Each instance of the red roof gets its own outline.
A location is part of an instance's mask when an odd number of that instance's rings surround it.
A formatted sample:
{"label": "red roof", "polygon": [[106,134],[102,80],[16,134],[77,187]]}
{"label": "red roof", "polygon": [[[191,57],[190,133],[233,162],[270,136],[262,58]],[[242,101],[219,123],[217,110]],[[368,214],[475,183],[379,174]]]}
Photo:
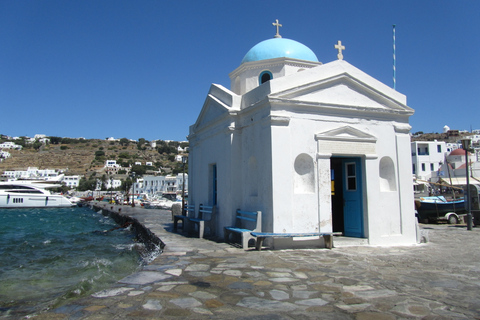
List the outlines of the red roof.
{"label": "red roof", "polygon": [[[461,156],[465,156],[465,150],[460,148],[454,150],[448,155],[452,156],[456,156],[460,155]],[[471,153],[468,154],[471,155]]]}

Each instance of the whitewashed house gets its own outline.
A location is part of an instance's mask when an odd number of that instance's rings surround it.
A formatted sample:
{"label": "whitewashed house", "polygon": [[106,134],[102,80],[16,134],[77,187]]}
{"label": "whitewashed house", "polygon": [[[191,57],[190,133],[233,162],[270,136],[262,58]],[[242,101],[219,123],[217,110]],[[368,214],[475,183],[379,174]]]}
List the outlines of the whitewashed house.
{"label": "whitewashed house", "polygon": [[[138,189],[138,193],[154,194],[167,192],[172,193],[181,193],[183,186],[183,174],[178,174],[175,176],[171,175],[163,176],[157,176],[147,175],[143,176],[141,184],[135,185]],[[185,190],[188,190],[188,174],[185,173]]]}
{"label": "whitewashed house", "polygon": [[412,171],[416,178],[425,181],[429,181],[432,176],[432,174],[439,170],[439,169],[445,161],[445,157],[448,153],[445,141],[415,141],[411,142],[412,162]]}
{"label": "whitewashed house", "polygon": [[2,162],[3,160],[8,158],[12,156],[11,155],[10,153],[6,151],[0,150],[0,158]]}
{"label": "whitewashed house", "polygon": [[[416,243],[416,235],[412,181],[409,117],[415,112],[406,105],[406,97],[343,60],[341,43],[337,44],[339,60],[322,64],[308,47],[295,41],[282,38],[277,34],[275,38],[260,42],[247,52],[239,67],[230,73],[231,90],[216,84],[212,84],[197,120],[189,129],[189,203],[216,205],[218,210],[216,235],[223,237],[223,227],[235,224],[235,209],[262,211],[262,227],[264,232],[292,233],[311,232],[341,232],[344,236],[364,238],[372,245],[400,245]],[[273,247],[304,245],[304,241],[284,241],[274,239]]]}
{"label": "whitewashed house", "polygon": [[121,171],[122,167],[118,164],[117,164],[116,160],[106,160],[105,163],[104,167],[106,172],[111,175],[112,174],[117,174],[120,169]]}
{"label": "whitewashed house", "polygon": [[461,148],[461,144],[457,143],[446,143],[446,149],[448,153],[452,152],[452,151],[457,149],[460,148]]}
{"label": "whitewashed house", "polygon": [[68,176],[64,176],[62,182],[68,187],[72,188],[76,188],[80,185],[79,184],[80,179],[84,176],[78,175],[70,175]]}
{"label": "whitewashed house", "polygon": [[8,141],[6,142],[0,143],[0,149],[12,149],[21,150],[23,146],[15,144],[14,142]]}

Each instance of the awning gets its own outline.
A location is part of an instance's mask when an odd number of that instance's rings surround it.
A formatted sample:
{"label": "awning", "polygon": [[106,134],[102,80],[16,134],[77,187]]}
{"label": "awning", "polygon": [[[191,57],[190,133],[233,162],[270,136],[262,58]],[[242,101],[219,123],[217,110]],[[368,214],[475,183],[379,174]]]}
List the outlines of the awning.
{"label": "awning", "polygon": [[[466,177],[454,177],[450,178],[445,178],[440,180],[445,184],[456,186],[461,185],[467,185]],[[471,184],[480,184],[480,179],[476,177],[470,177],[469,182]]]}

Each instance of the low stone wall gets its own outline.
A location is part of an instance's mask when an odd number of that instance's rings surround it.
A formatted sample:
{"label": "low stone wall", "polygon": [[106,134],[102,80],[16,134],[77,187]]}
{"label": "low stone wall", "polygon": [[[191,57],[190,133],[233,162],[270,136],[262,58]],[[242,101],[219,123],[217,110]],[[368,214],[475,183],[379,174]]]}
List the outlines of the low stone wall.
{"label": "low stone wall", "polygon": [[131,229],[134,233],[138,241],[144,244],[146,249],[150,251],[158,250],[158,248],[162,249],[166,246],[159,238],[146,227],[136,219],[126,214],[121,213],[121,208],[116,211],[112,208],[116,208],[114,207],[108,208],[99,206],[94,203],[90,204],[91,209],[97,212],[101,212],[105,216],[112,218],[119,226],[124,226],[127,224],[131,224]]}

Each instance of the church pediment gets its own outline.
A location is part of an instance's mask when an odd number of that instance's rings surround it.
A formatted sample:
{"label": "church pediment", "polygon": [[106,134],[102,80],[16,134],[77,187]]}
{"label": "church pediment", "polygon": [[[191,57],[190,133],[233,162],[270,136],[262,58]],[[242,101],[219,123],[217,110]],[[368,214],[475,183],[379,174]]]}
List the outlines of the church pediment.
{"label": "church pediment", "polygon": [[318,140],[341,141],[362,142],[366,142],[375,143],[377,139],[376,137],[370,134],[352,127],[350,126],[345,126],[323,132],[315,134],[315,139]]}
{"label": "church pediment", "polygon": [[[290,101],[296,105],[300,104],[342,109],[354,109],[360,111],[371,111],[413,114],[413,110],[404,104],[404,96],[343,61],[343,65],[324,65],[293,75],[289,80],[285,79],[285,84],[282,84],[278,91],[271,94],[270,97],[275,100],[281,101],[284,103]],[[289,87],[286,86],[288,80]]]}
{"label": "church pediment", "polygon": [[236,95],[227,89],[219,85],[213,84],[207,97],[205,101],[197,121],[194,126],[193,126],[195,130],[208,126],[231,114],[235,111]]}
{"label": "church pediment", "polygon": [[376,155],[376,144],[377,138],[370,134],[350,126],[345,126],[315,134],[315,137],[319,154],[352,155]]}
{"label": "church pediment", "polygon": [[209,95],[206,100],[203,107],[199,117],[194,127],[198,129],[198,128],[203,127],[210,123],[215,121],[221,117],[229,113],[228,107],[224,105],[214,97]]}

